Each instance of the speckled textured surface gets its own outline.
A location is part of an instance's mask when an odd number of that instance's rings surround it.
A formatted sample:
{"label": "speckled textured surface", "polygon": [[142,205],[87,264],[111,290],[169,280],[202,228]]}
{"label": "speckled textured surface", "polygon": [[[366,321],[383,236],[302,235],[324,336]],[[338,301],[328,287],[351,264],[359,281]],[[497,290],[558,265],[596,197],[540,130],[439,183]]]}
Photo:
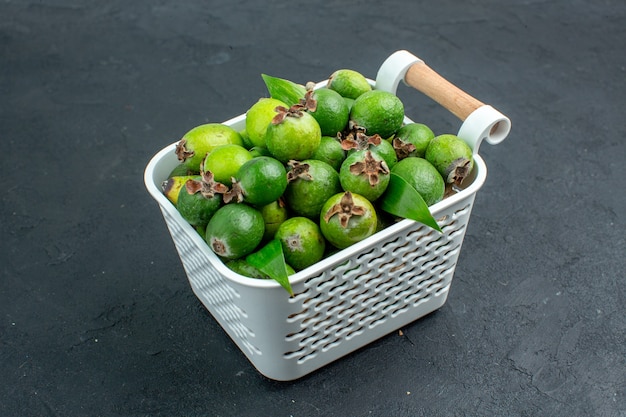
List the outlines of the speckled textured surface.
{"label": "speckled textured surface", "polygon": [[[0,127],[3,192],[0,205],[0,416],[503,416],[626,416],[625,195],[626,5],[619,1],[524,1],[412,2],[390,1],[329,2],[157,1],[1,0],[0,5]],[[272,382],[258,374],[193,295],[159,211],[143,187],[143,169],[152,155],[197,124],[223,121],[244,111],[265,92],[261,72],[302,82],[322,80],[337,68],[353,68],[372,78],[386,56],[398,49],[410,50],[455,84],[508,115],[514,124],[508,139],[498,146],[483,145],[480,151],[489,169],[486,185],[478,194],[448,301],[440,310],[300,380],[287,383]],[[428,124],[438,133],[455,133],[460,122],[419,93],[404,87],[399,93],[411,118]]]}

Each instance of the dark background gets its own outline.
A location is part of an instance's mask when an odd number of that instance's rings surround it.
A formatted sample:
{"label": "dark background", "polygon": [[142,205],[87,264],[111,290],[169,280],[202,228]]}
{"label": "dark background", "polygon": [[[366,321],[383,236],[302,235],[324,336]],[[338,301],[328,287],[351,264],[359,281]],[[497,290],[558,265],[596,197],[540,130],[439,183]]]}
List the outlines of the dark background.
{"label": "dark background", "polygon": [[[616,0],[500,1],[240,1],[158,0],[154,1],[0,0],[0,120],[2,197],[0,207],[0,416],[626,416],[625,199],[626,2]],[[261,72],[303,83],[327,78],[337,68],[353,68],[372,78],[385,58],[399,48],[411,51],[457,85],[510,117],[514,125],[508,139],[497,147],[484,144],[480,151],[489,169],[486,185],[478,194],[448,300],[440,310],[368,346],[300,380],[284,384],[260,376],[193,295],[158,208],[143,186],[143,171],[151,156],[198,124],[223,121],[243,112],[265,92]],[[436,133],[456,133],[461,122],[415,91],[401,85],[399,93],[411,118],[429,124]]]}

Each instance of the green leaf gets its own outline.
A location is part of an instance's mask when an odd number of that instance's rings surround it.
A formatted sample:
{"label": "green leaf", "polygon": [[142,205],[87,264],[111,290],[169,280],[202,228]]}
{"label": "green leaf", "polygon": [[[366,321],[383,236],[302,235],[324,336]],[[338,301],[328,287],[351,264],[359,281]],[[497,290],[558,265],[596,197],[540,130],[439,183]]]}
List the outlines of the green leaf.
{"label": "green leaf", "polygon": [[442,230],[432,215],[428,206],[417,190],[404,179],[395,173],[391,173],[390,181],[381,202],[381,208],[385,211],[393,215],[417,221],[430,227],[442,233]]}
{"label": "green leaf", "polygon": [[306,93],[306,89],[304,86],[285,79],[274,77],[265,74],[261,74],[270,95],[273,98],[282,101],[290,107],[298,103],[302,99],[303,99]]}
{"label": "green leaf", "polygon": [[258,251],[247,256],[246,261],[260,271],[276,281],[292,296],[294,295],[288,279],[288,274],[281,242],[275,239],[268,243]]}

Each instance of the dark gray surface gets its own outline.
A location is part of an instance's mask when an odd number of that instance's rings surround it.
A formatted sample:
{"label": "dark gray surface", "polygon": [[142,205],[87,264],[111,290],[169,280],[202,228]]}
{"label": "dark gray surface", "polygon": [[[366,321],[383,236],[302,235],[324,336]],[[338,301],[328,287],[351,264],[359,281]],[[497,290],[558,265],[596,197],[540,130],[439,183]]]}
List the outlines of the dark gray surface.
{"label": "dark gray surface", "polygon": [[[153,1],[4,0],[0,2],[0,117],[2,198],[0,234],[0,416],[476,416],[626,416],[625,218],[626,8],[624,1],[384,1],[341,2]],[[142,172],[151,155],[197,124],[222,121],[241,113],[265,92],[260,72],[304,82],[324,79],[337,68],[353,68],[372,78],[390,52],[407,48],[459,86],[508,115],[514,123],[509,139],[497,146],[482,145],[481,153],[489,168],[487,182],[478,195],[448,301],[439,311],[344,358],[297,382],[271,382],[258,374],[193,295],[159,211],[143,187]],[[409,117],[429,124],[438,133],[456,132],[460,122],[414,91],[400,87]]]}

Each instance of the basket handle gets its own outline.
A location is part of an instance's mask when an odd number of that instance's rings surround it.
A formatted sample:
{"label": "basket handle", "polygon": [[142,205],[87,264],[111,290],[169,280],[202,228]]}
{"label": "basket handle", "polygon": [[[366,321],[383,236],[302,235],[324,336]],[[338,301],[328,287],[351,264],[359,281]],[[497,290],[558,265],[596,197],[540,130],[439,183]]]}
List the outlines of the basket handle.
{"label": "basket handle", "polygon": [[482,139],[486,139],[490,144],[497,144],[503,141],[510,131],[511,123],[507,117],[490,106],[483,103],[452,84],[432,69],[419,58],[409,52],[402,50],[394,53],[381,65],[376,78],[376,88],[391,92],[395,94],[400,81],[416,89],[440,104],[464,122],[457,135],[467,142],[477,155]]}

